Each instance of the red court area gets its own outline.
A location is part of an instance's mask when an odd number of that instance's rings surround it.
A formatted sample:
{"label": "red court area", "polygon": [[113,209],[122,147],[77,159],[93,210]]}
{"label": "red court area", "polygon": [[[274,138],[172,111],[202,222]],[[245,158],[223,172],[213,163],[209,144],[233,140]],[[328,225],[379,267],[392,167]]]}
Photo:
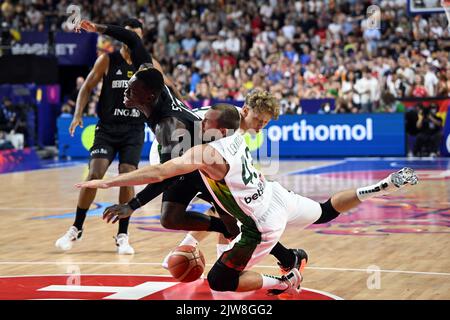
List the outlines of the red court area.
{"label": "red court area", "polygon": [[290,295],[268,296],[265,290],[244,293],[226,292],[215,292],[210,289],[205,279],[201,279],[190,283],[183,283],[175,282],[172,277],[154,276],[120,275],[73,275],[26,276],[8,277],[0,278],[0,300],[47,299],[118,300],[335,300],[340,298],[331,294],[310,289],[303,289],[301,293],[294,296]]}

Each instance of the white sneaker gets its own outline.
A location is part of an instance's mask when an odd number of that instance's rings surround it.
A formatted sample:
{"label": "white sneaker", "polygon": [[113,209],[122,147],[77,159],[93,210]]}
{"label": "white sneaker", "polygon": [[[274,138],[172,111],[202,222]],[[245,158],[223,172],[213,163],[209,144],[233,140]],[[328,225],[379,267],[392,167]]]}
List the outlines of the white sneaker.
{"label": "white sneaker", "polygon": [[129,243],[129,239],[128,234],[122,233],[120,234],[119,234],[115,237],[117,249],[118,254],[123,255],[131,255],[135,253],[135,252],[133,248]]}
{"label": "white sneaker", "polygon": [[72,247],[74,242],[81,240],[83,230],[78,230],[75,226],[71,226],[67,232],[55,242],[55,246],[60,249],[64,251],[70,250]]}
{"label": "white sneaker", "polygon": [[162,264],[161,264],[164,269],[168,270],[168,261],[173,252],[174,251],[170,251],[166,256],[163,261]]}
{"label": "white sneaker", "polygon": [[282,281],[287,284],[287,288],[283,290],[277,289],[269,289],[268,291],[268,295],[272,295],[289,294],[294,295],[292,294],[297,294],[301,292],[301,283],[303,279],[303,277],[300,272],[297,268],[294,268],[291,270],[286,274],[281,277]]}
{"label": "white sneaker", "polygon": [[398,171],[399,172],[392,173],[385,179],[381,182],[381,188],[383,189],[383,193],[388,194],[396,191],[408,185],[414,185],[418,183],[418,178],[414,170],[410,168],[405,167]]}

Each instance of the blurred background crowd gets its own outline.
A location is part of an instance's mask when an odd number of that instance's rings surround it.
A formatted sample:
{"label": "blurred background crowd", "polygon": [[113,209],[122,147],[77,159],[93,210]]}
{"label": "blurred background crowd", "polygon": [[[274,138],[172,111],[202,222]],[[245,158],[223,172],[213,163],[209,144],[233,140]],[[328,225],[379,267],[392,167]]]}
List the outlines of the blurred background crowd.
{"label": "blurred background crowd", "polygon": [[[250,89],[261,87],[274,93],[282,101],[283,113],[299,112],[300,98],[337,98],[337,112],[393,111],[397,108],[395,98],[408,96],[421,97],[448,96],[450,83],[450,68],[447,68],[450,36],[445,15],[416,16],[412,19],[406,15],[406,0],[384,1],[329,0],[325,1],[286,0],[252,1],[212,1],[208,0],[188,1],[123,1],[102,0],[98,1],[70,1],[81,6],[83,18],[100,23],[118,23],[131,16],[140,18],[145,28],[144,43],[174,79],[181,92],[189,99],[219,98],[241,100]],[[14,29],[31,30],[66,29],[68,1],[35,0],[25,1],[6,0],[1,4],[2,20]],[[369,4],[377,4],[381,10],[379,30],[371,28],[365,11]],[[107,51],[113,49],[108,40],[101,39],[100,49]]]}
{"label": "blurred background crowd", "polygon": [[[225,1],[201,0],[183,1],[161,0],[114,1],[110,0],[82,1],[25,0],[21,1],[6,0],[1,3],[2,29],[25,31],[67,30],[66,21],[68,4],[80,4],[82,17],[98,23],[120,24],[126,18],[137,17],[144,23],[144,44],[172,78],[187,100],[214,99],[227,99],[242,100],[251,89],[260,88],[271,91],[280,100],[283,114],[302,114],[300,99],[334,98],[336,106],[335,113],[388,112],[404,111],[404,106],[397,99],[407,97],[448,97],[450,86],[450,67],[449,63],[450,35],[445,14],[407,16],[406,0],[376,1],[334,0],[289,0]],[[379,25],[374,29],[366,8],[373,3],[380,7]],[[108,39],[99,37],[99,53],[111,51],[117,44]],[[75,94],[63,108],[65,114],[73,114]],[[95,116],[95,96],[86,111]],[[320,113],[332,112],[325,103]],[[82,85],[82,79],[78,79],[75,91]],[[416,118],[421,110],[419,105]]]}

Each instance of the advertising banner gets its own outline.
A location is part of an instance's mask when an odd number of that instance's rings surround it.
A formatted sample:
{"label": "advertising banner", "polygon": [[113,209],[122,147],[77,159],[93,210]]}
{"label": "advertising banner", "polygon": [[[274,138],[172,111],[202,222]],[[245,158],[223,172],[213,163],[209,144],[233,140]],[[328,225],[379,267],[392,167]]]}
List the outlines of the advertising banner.
{"label": "advertising banner", "polygon": [[[260,157],[270,156],[275,158],[278,154],[280,158],[360,156],[405,156],[405,122],[403,113],[397,114],[370,114],[320,115],[282,115],[279,120],[270,122],[268,126],[256,136],[247,136],[246,140],[250,150],[254,152],[258,151]],[[88,151],[92,145],[95,131],[96,118],[84,118],[84,129],[77,128],[75,136],[71,138],[68,131],[71,122],[70,118],[58,118],[58,130],[59,152],[61,157],[89,157]],[[143,159],[148,159],[148,155],[154,136],[150,129],[146,126],[145,143],[142,153]]]}
{"label": "advertising banner", "polygon": [[[57,56],[59,65],[93,65],[96,58],[97,34],[93,33],[77,33],[57,32],[55,36],[55,50],[54,54]],[[18,55],[30,54],[37,55],[47,55],[52,54],[48,44],[48,32],[21,32],[21,40],[12,46],[12,53]]]}

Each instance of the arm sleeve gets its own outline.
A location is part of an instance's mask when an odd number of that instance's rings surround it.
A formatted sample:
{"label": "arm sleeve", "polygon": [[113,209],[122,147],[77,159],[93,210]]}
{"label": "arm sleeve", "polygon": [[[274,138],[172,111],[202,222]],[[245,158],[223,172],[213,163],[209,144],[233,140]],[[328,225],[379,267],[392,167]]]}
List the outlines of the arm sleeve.
{"label": "arm sleeve", "polygon": [[[175,177],[171,178],[158,183],[149,184],[141,191],[128,203],[133,210],[135,210],[140,207],[143,206],[155,198],[159,195],[173,186],[180,179],[180,175]],[[160,155],[161,159],[161,163],[168,161],[172,158],[170,153],[165,153]]]}
{"label": "arm sleeve", "polygon": [[108,24],[106,30],[104,34],[109,36],[123,43],[129,47],[131,52],[131,57],[133,64],[136,69],[139,69],[140,65],[144,63],[152,63],[152,58],[149,52],[145,48],[142,41],[136,33],[119,26],[111,25]]}
{"label": "arm sleeve", "polygon": [[162,181],[162,182],[147,185],[144,189],[137,194],[132,200],[128,202],[128,205],[134,210],[138,209],[139,207],[143,206],[155,198],[175,184],[179,180],[179,176]]}

